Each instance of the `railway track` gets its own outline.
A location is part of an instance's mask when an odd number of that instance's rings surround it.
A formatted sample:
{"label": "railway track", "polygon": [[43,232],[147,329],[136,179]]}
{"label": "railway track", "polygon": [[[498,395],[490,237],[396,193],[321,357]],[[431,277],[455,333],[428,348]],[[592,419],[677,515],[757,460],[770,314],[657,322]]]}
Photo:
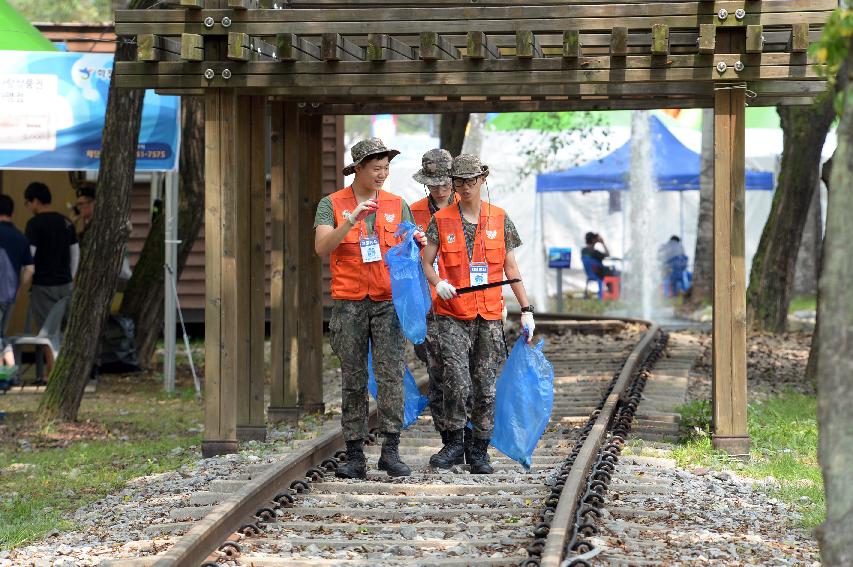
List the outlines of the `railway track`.
{"label": "railway track", "polygon": [[667,339],[655,325],[626,320],[604,322],[543,316],[540,325],[547,332],[545,353],[556,369],[553,417],[534,454],[530,471],[491,449],[490,454],[495,471],[494,475],[472,475],[462,465],[445,472],[429,467],[428,458],[442,446],[427,414],[401,435],[400,456],[414,469],[411,477],[391,478],[375,468],[380,450],[379,442],[367,446],[368,480],[353,481],[334,478],[333,470],[345,455],[340,430],[328,431],[301,450],[249,480],[219,482],[208,500],[219,503],[165,554],[133,565],[213,565],[220,564],[265,566],[340,565],[493,565],[558,566],[567,557],[576,565],[584,565],[597,552],[587,536],[597,532],[595,524],[621,445],[629,429],[644,381],[642,364],[654,360]]}

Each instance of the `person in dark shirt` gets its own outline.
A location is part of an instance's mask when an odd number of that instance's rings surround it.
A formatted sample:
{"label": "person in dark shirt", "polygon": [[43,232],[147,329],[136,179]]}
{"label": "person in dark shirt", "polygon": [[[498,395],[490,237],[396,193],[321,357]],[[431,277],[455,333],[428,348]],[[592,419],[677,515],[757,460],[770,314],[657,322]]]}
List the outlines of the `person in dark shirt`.
{"label": "person in dark shirt", "polygon": [[78,241],[72,222],[66,217],[52,210],[51,206],[52,196],[47,186],[39,182],[33,182],[26,189],[24,195],[26,205],[34,215],[27,223],[25,231],[34,260],[35,270],[30,296],[30,310],[35,330],[40,329],[52,307],[62,299],[71,295],[73,278],[76,274],[80,254]]}
{"label": "person in dark shirt", "polygon": [[34,271],[33,262],[28,242],[24,235],[12,224],[11,219],[14,209],[14,201],[8,195],[0,194],[0,354],[0,366],[14,367],[15,363],[14,356],[11,345],[6,342],[6,333],[9,320],[18,290],[29,285]]}
{"label": "person in dark shirt", "polygon": [[[602,237],[597,233],[591,232],[587,232],[585,236],[586,245],[581,251],[581,257],[590,257],[597,261],[591,266],[595,274],[601,278],[612,275],[616,275],[615,269],[611,267],[602,265],[603,260],[610,256],[609,251]],[[603,251],[596,248],[596,244],[600,244]]]}

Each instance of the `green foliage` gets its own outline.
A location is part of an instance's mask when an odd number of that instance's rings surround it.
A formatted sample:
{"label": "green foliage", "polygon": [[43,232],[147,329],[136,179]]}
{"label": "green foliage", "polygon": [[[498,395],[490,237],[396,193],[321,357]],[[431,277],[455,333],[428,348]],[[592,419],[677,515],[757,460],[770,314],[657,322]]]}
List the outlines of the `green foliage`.
{"label": "green foliage", "polygon": [[678,408],[680,415],[680,426],[686,438],[706,437],[711,434],[712,412],[711,403],[707,400],[695,400]]}
{"label": "green foliage", "polygon": [[[745,464],[712,449],[709,427],[697,426],[702,433],[694,435],[676,448],[672,454],[680,466],[698,465],[715,469],[733,469],[741,476],[762,479],[772,476],[776,484],[770,491],[774,496],[793,505],[803,516],[802,525],[807,528],[814,528],[825,519],[825,502],[821,472],[817,459],[818,435],[816,397],[811,395],[785,394],[748,406],[748,429],[752,444],[750,458]],[[681,408],[681,413],[697,424],[710,415],[710,407],[707,403],[695,402]]]}
{"label": "green foliage", "polygon": [[791,299],[789,306],[789,313],[794,313],[798,311],[816,311],[817,304],[816,303],[817,299],[813,296],[799,296]]}
{"label": "green foliage", "polygon": [[[819,41],[809,47],[809,54],[818,62],[817,68],[820,73],[827,77],[831,88],[835,87],[836,77],[848,54],[853,36],[853,9],[849,0],[844,0],[841,7],[837,8],[832,14],[824,27]],[[840,116],[846,104],[853,95],[850,91],[841,90],[836,94],[835,106],[837,112]]]}
{"label": "green foliage", "polygon": [[84,22],[88,23],[101,22],[110,22],[113,18],[113,0],[66,0],[59,2],[52,0],[9,0],[9,4],[20,14],[32,22],[73,23]]}

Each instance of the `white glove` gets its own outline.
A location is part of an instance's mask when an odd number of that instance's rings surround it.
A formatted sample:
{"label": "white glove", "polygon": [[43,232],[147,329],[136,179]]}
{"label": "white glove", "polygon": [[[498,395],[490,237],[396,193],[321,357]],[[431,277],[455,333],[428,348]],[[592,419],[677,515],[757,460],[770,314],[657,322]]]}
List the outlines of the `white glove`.
{"label": "white glove", "polygon": [[437,283],[435,287],[437,293],[442,299],[446,300],[450,300],[457,296],[456,290],[454,286],[450,284],[445,280],[442,280]]}
{"label": "white glove", "polygon": [[527,312],[522,312],[521,315],[521,326],[527,330],[527,342],[531,343],[534,332],[535,326],[534,320],[533,313]]}
{"label": "white glove", "polygon": [[352,225],[363,220],[368,216],[376,212],[379,206],[377,201],[373,199],[369,199],[364,201],[357,206],[354,211],[349,214],[348,219]]}

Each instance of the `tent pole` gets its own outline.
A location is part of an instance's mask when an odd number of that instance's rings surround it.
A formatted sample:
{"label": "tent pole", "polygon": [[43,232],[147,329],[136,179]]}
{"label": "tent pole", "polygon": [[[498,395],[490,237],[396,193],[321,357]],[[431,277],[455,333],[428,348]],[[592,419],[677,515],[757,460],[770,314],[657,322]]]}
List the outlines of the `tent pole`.
{"label": "tent pole", "polygon": [[176,355],[176,300],[175,293],[177,281],[176,273],[178,238],[177,230],[178,224],[178,206],[177,171],[170,171],[165,174],[165,246],[164,287],[164,390],[168,393],[174,393],[175,389]]}

